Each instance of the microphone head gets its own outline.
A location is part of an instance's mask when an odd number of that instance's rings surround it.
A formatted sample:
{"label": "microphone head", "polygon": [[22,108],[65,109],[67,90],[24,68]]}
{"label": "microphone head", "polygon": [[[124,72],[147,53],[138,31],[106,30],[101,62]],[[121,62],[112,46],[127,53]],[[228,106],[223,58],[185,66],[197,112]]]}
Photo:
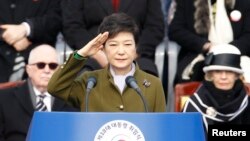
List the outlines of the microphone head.
{"label": "microphone head", "polygon": [[94,87],[96,85],[97,81],[95,77],[94,76],[90,76],[87,81],[87,85],[90,83],[92,83],[93,86],[91,87]]}
{"label": "microphone head", "polygon": [[125,81],[128,87],[129,87],[135,90],[137,93],[141,98],[143,102],[144,106],[146,112],[148,112],[147,103],[144,97],[143,96],[143,95],[138,85],[137,86],[137,81],[136,80],[133,76],[129,76],[127,77],[126,77]]}
{"label": "microphone head", "polygon": [[125,81],[128,86],[132,88],[134,88],[134,84],[136,84],[137,83],[135,78],[133,76],[129,76],[127,77],[126,77]]}

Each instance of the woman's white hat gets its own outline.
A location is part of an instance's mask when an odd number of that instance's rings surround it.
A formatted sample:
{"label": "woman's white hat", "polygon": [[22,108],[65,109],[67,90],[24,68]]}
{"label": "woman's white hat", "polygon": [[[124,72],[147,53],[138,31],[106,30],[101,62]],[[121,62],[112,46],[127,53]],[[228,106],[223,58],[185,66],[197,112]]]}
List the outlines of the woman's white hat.
{"label": "woman's white hat", "polygon": [[243,72],[240,66],[240,61],[241,53],[238,48],[232,45],[228,44],[218,44],[220,45],[213,46],[210,51],[206,57],[205,62],[205,66],[203,69],[203,70],[205,73],[212,70],[223,70],[235,72],[239,74],[242,74]]}

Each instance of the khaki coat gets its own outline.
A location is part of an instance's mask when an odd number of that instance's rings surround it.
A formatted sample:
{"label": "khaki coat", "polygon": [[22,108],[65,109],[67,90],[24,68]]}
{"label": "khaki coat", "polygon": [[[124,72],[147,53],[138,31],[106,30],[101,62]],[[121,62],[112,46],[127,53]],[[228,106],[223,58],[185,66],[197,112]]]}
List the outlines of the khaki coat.
{"label": "khaki coat", "polygon": [[[109,71],[108,67],[100,70],[85,72],[80,76],[78,76],[78,73],[86,62],[86,59],[80,60],[75,59],[71,54],[69,58],[63,65],[61,65],[58,69],[53,75],[49,83],[48,88],[48,92],[52,95],[61,99],[62,99],[75,107],[80,107],[81,111],[86,111],[86,101],[85,103],[86,85],[87,80],[91,75],[97,78],[97,84],[91,91],[89,95],[88,102],[88,111],[91,112],[145,112],[144,104],[140,96],[132,88],[126,87],[122,93],[120,93],[119,89],[114,83],[113,78]],[[136,65],[136,70],[134,74],[134,78],[136,79],[144,97],[145,97],[149,111],[150,112],[166,112],[166,106],[165,97],[162,85],[160,79],[139,69],[138,65]]]}

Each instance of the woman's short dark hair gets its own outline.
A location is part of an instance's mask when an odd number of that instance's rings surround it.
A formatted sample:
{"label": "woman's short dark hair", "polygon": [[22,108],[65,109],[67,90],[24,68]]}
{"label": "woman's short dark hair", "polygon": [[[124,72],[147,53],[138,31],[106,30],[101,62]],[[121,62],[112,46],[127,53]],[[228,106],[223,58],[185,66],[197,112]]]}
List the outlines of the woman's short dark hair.
{"label": "woman's short dark hair", "polygon": [[118,33],[123,32],[129,32],[133,34],[136,45],[138,41],[139,31],[138,27],[136,23],[133,18],[124,13],[114,13],[104,18],[102,22],[99,27],[98,33],[102,33],[108,31],[109,33],[109,38],[112,38],[118,34]]}

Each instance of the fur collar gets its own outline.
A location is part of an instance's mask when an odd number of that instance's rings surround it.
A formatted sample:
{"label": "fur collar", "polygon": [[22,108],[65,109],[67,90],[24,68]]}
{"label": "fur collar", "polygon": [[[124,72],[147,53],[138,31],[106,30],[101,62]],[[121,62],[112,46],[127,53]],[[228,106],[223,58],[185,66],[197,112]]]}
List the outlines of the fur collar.
{"label": "fur collar", "polygon": [[[194,18],[195,22],[194,25],[195,31],[199,34],[205,35],[208,34],[210,27],[209,13],[208,0],[194,0],[194,5],[195,9]],[[225,3],[226,9],[233,9],[235,5],[235,1],[237,0],[225,0]]]}

